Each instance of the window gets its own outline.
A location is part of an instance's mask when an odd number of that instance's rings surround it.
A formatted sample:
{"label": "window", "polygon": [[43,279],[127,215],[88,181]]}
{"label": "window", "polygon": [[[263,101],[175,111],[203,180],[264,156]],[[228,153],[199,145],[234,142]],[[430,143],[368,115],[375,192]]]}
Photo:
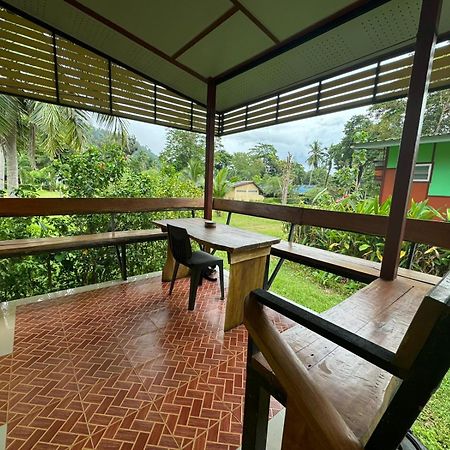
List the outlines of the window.
{"label": "window", "polygon": [[431,170],[432,164],[416,164],[415,167],[413,174],[413,181],[416,182],[429,182],[430,180]]}

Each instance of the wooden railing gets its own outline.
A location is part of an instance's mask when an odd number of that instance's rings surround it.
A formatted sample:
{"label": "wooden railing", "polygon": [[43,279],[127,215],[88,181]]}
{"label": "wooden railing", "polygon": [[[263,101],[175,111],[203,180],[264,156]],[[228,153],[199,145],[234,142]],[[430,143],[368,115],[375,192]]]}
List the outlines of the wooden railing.
{"label": "wooden railing", "polygon": [[199,198],[195,199],[189,198],[53,198],[25,199],[5,198],[0,200],[0,217],[22,217],[77,214],[81,215],[86,214],[121,213],[149,212],[183,210],[203,210],[203,199]]}
{"label": "wooden railing", "polygon": [[[385,216],[340,212],[289,206],[219,199],[214,199],[213,209],[222,211],[278,220],[297,225],[307,225],[363,234],[385,237],[389,218]],[[405,240],[410,242],[421,243],[444,248],[450,248],[450,222],[444,222],[412,219],[408,219],[406,225]]]}
{"label": "wooden railing", "polygon": [[[177,210],[203,210],[203,199],[179,198],[56,198],[22,199],[4,198],[0,200],[0,217],[22,217],[56,215],[149,212]],[[289,206],[219,199],[214,199],[213,208],[217,210],[277,220],[299,225],[307,225],[363,234],[385,237],[387,229],[388,217],[384,216],[340,212]],[[406,224],[405,239],[407,241],[426,244],[450,249],[450,223],[424,220],[408,219]]]}

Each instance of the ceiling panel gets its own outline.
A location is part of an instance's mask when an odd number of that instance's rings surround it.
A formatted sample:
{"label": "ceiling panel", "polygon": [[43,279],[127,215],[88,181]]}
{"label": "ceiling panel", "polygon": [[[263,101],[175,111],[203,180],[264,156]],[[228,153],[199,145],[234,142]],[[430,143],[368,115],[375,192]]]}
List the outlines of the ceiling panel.
{"label": "ceiling panel", "polygon": [[[215,76],[233,66],[255,55],[273,45],[272,40],[241,12],[238,12],[214,30],[183,54],[178,60],[206,77]],[[245,38],[242,37],[245,31]]]}
{"label": "ceiling panel", "polygon": [[140,38],[166,53],[171,55],[226,12],[232,5],[229,0],[182,0],[129,0],[125,2],[121,1],[101,0],[79,0],[80,2],[109,20],[127,29]]}
{"label": "ceiling panel", "polygon": [[279,1],[267,0],[239,0],[243,5],[281,40],[286,39],[291,36],[332,15],[342,9],[354,3],[359,3],[352,0],[332,0],[310,1],[288,0]]}
{"label": "ceiling panel", "polygon": [[259,66],[220,85],[217,92],[217,103],[224,110],[239,104],[239,98],[254,99],[296,85],[300,82],[305,82],[374,57],[386,51],[392,51],[413,43],[417,32],[420,9],[420,3],[416,0],[394,0],[370,12],[316,38]]}

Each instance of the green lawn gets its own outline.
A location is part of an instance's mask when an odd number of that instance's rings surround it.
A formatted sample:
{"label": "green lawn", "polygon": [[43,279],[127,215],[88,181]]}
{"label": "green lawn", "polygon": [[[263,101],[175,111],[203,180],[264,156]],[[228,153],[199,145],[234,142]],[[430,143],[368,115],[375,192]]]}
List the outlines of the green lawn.
{"label": "green lawn", "polygon": [[[321,312],[337,304],[359,288],[359,283],[348,282],[312,269],[293,263],[285,262],[273,284],[271,290],[278,294],[316,311]],[[450,450],[450,371],[438,390],[427,405],[413,427],[415,433],[429,450]],[[232,214],[231,225],[241,228],[286,239],[286,234],[283,230],[280,222],[268,219],[258,218],[236,214]],[[221,223],[225,223],[227,215],[223,213],[219,216],[215,213],[214,220]],[[271,271],[275,265],[277,258],[272,258]]]}
{"label": "green lawn", "polygon": [[37,197],[42,198],[59,198],[61,197],[61,193],[60,192],[44,190],[43,191],[42,189],[37,191]]}

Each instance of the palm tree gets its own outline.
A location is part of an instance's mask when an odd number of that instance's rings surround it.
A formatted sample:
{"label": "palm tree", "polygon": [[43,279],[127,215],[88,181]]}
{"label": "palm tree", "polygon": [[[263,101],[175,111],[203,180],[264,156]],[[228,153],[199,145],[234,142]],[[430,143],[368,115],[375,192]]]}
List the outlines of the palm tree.
{"label": "palm tree", "polygon": [[[310,145],[310,149],[308,155],[309,155],[306,161],[309,166],[313,169],[317,169],[322,163],[325,157],[325,153],[321,143],[316,140]],[[312,182],[312,178],[313,170],[311,170],[309,184]]]}
{"label": "palm tree", "polygon": [[18,168],[17,145],[17,140],[19,132],[22,128],[22,118],[25,111],[24,106],[24,101],[15,97],[0,95],[0,142],[2,146],[6,164],[7,191],[8,195],[13,195],[14,191],[18,188]]}
{"label": "palm tree", "polygon": [[[19,184],[18,157],[18,142],[22,143],[21,147],[27,146],[30,163],[32,169],[36,168],[35,153],[38,140],[44,152],[53,157],[65,149],[81,150],[85,142],[93,114],[84,111],[57,105],[43,103],[33,100],[27,100],[5,95],[0,95],[0,145],[5,156],[6,164],[7,194],[12,197]],[[120,119],[95,113],[95,118],[99,124],[110,130],[116,135],[120,135],[123,145],[126,141],[127,131],[126,122]]]}
{"label": "palm tree", "polygon": [[330,175],[336,155],[339,150],[339,146],[337,145],[331,145],[326,151],[326,155],[325,160],[327,167],[327,173],[325,181],[325,187],[327,187]]}
{"label": "palm tree", "polygon": [[216,172],[216,176],[214,177],[213,190],[213,196],[217,198],[222,198],[226,195],[230,188],[230,184],[227,178],[228,176],[228,171],[225,167]]}
{"label": "palm tree", "polygon": [[182,172],[186,179],[192,181],[195,185],[199,186],[203,184],[203,177],[204,165],[201,160],[197,159],[191,159],[188,163],[186,168]]}

